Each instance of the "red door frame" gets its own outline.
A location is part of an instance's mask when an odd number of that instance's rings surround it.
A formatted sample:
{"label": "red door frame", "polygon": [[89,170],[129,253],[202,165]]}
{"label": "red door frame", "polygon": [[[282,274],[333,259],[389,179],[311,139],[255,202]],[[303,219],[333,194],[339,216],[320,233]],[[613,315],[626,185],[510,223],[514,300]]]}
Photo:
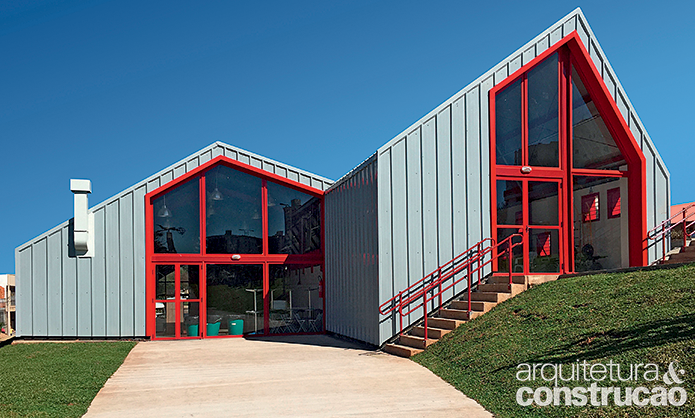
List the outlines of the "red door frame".
{"label": "red door frame", "polygon": [[[563,179],[559,178],[555,178],[532,176],[523,177],[517,176],[506,176],[498,175],[496,180],[518,181],[522,183],[522,224],[518,225],[500,225],[499,229],[513,229],[517,228],[526,232],[522,245],[523,253],[524,273],[536,275],[551,274],[556,274],[558,273],[535,272],[530,272],[529,258],[527,255],[531,249],[530,230],[534,229],[547,230],[558,230],[558,254],[560,270],[561,272],[566,259],[563,250],[564,246],[561,244],[566,237],[566,229],[563,223],[563,214],[567,214],[567,209],[564,198]],[[528,182],[541,182],[556,183],[558,186],[558,225],[534,225],[530,224],[528,191]],[[496,212],[494,215],[496,222]],[[497,239],[496,234],[493,238]],[[499,226],[496,224],[495,229]]]}
{"label": "red door frame", "polygon": [[[211,264],[247,265],[248,264],[263,265],[263,295],[264,313],[269,313],[269,264],[320,266],[322,274],[319,290],[323,305],[323,326],[324,334],[326,322],[324,289],[325,285],[325,200],[323,191],[229,158],[224,156],[219,156],[151,191],[145,195],[146,271],[146,334],[152,339],[173,339],[156,337],[155,311],[155,265],[200,265],[200,294],[201,324],[206,324],[205,300],[206,280],[206,265]],[[263,245],[261,254],[240,254],[241,258],[237,260],[232,260],[232,254],[206,254],[205,173],[216,165],[223,165],[262,179],[262,228]],[[268,181],[320,198],[321,222],[321,250],[301,255],[269,254],[268,239],[267,187]],[[200,245],[201,249],[199,254],[154,254],[153,202],[156,198],[197,177],[199,182]],[[268,314],[264,314],[264,330],[268,335],[269,323]],[[214,338],[206,336],[205,327],[200,326],[199,338]]]}
{"label": "red door frame", "polygon": [[[572,193],[573,175],[609,177],[628,177],[629,255],[630,266],[643,266],[648,264],[648,258],[646,236],[647,231],[646,206],[646,160],[638,144],[588,53],[577,32],[574,31],[492,88],[489,93],[491,210],[491,231],[496,236],[497,227],[496,204],[496,178],[500,176],[531,178],[529,174],[521,173],[520,167],[500,166],[496,165],[495,130],[495,100],[498,93],[521,77],[524,84],[526,72],[558,51],[560,64],[558,69],[560,78],[559,99],[559,150],[560,160],[558,169],[552,168],[534,167],[532,172],[535,179],[560,177],[566,185],[565,190],[566,213],[562,220],[565,239],[561,256],[565,260],[573,260],[573,216],[571,206]],[[572,165],[572,153],[566,151],[572,149],[571,136],[571,110],[568,105],[571,100],[571,82],[570,75],[571,67],[568,63],[573,65],[591,96],[629,167],[627,173],[613,170],[574,169]],[[522,85],[522,150],[528,150],[526,111],[526,88]],[[573,263],[565,263],[560,272],[568,273],[573,271]],[[528,161],[522,159],[522,167]]]}

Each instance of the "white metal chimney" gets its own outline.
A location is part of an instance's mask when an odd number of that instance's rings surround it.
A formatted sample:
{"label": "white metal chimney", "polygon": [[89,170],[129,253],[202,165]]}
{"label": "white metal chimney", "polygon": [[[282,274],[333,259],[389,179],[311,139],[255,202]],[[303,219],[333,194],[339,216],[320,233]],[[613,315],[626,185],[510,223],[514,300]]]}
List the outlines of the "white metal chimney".
{"label": "white metal chimney", "polygon": [[88,208],[88,196],[91,192],[91,181],[84,179],[70,179],[70,186],[71,190],[74,194],[74,205],[73,242],[76,256],[81,257],[92,257],[94,249],[94,222],[93,213],[89,213]]}

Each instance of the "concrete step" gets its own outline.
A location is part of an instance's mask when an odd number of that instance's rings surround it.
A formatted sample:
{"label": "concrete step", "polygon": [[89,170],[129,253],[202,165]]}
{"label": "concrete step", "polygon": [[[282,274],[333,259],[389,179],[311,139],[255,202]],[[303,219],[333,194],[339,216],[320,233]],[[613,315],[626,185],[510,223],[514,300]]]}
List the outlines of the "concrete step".
{"label": "concrete step", "polygon": [[424,350],[397,344],[386,344],[384,347],[384,351],[397,356],[408,358],[414,355],[423,351]]}
{"label": "concrete step", "polygon": [[[488,312],[488,311],[498,304],[494,302],[471,301],[471,307],[472,311],[476,311],[480,313]],[[468,301],[453,301],[449,306],[451,309],[464,310],[468,309]]]}
{"label": "concrete step", "polygon": [[[509,284],[509,277],[506,275],[494,275],[488,279],[488,283],[497,284]],[[525,285],[527,282],[525,275],[512,275],[512,283],[520,284]]]}
{"label": "concrete step", "polygon": [[[491,292],[506,293],[510,293],[508,283],[490,283],[488,284],[483,284],[479,285],[477,290],[483,292]],[[515,296],[525,290],[525,285],[513,283],[512,285],[511,294]]]}
{"label": "concrete step", "polygon": [[431,327],[443,329],[453,330],[454,329],[465,322],[460,320],[445,318],[428,318],[428,328]]}
{"label": "concrete step", "polygon": [[444,308],[439,311],[440,317],[465,321],[476,318],[483,313],[472,311],[470,317],[468,316],[467,306],[465,310],[458,309]]}
{"label": "concrete step", "polygon": [[427,347],[435,343],[439,339],[434,339],[428,338],[427,341],[422,337],[411,335],[403,335],[399,337],[398,344],[403,346],[412,347],[416,349],[421,349],[423,350]]}
{"label": "concrete step", "polygon": [[[448,329],[434,328],[429,325],[430,318],[428,320],[428,338],[441,339],[443,336],[452,331],[452,330]],[[420,337],[424,337],[425,333],[424,327],[419,326],[415,327],[411,330],[411,334]]]}
{"label": "concrete step", "polygon": [[[510,298],[512,294],[508,293],[494,292],[473,291],[471,294],[471,301],[483,301],[499,303],[504,301]],[[468,294],[464,293],[461,300],[468,301]]]}

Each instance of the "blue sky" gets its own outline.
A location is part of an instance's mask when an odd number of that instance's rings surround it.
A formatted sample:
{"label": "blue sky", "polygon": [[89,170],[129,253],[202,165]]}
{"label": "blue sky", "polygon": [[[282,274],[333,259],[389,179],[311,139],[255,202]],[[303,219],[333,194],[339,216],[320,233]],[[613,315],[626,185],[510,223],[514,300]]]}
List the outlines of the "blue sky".
{"label": "blue sky", "polygon": [[579,5],[672,174],[672,204],[695,200],[692,184],[693,136],[690,126],[695,88],[688,72],[693,66],[691,19],[695,10],[693,2],[591,2],[578,3],[561,1],[496,3],[453,1],[423,2],[380,2],[88,1],[6,1],[0,3],[0,116],[2,196],[0,215],[4,222],[0,251],[0,273],[14,273],[14,248],[73,216],[69,178],[90,178],[93,183],[90,207],[195,151],[219,140],[336,180],[394,136]]}

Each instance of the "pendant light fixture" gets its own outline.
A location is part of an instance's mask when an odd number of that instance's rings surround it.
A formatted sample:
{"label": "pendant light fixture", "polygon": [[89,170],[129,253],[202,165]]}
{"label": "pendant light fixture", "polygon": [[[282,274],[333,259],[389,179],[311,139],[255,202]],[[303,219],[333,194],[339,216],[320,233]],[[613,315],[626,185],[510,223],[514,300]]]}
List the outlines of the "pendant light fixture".
{"label": "pendant light fixture", "polygon": [[158,212],[157,215],[162,218],[167,218],[172,217],[172,215],[171,211],[167,208],[166,203],[166,195],[164,195],[163,198],[163,205]]}
{"label": "pendant light fixture", "polygon": [[220,201],[224,199],[224,198],[221,192],[219,191],[218,186],[218,173],[216,170],[215,181],[215,188],[212,193],[211,198],[212,200],[216,201]]}

